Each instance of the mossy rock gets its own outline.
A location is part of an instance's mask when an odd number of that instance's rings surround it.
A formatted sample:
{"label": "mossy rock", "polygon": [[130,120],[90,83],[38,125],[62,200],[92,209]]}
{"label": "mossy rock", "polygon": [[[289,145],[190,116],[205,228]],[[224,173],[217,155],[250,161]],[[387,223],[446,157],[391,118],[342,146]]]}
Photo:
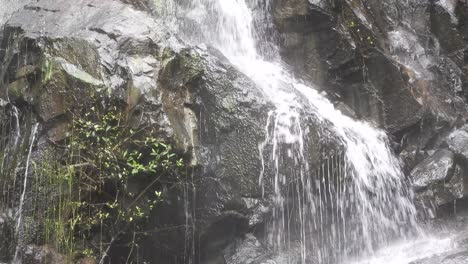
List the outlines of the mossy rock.
{"label": "mossy rock", "polygon": [[28,101],[28,97],[29,85],[28,81],[24,78],[21,78],[9,84],[7,90],[8,88],[8,95],[10,99],[11,100],[15,101],[19,100]]}
{"label": "mossy rock", "polygon": [[65,114],[72,108],[84,104],[88,98],[93,96],[96,90],[103,89],[103,82],[82,69],[78,66],[73,64],[61,57],[50,57],[45,54],[42,66],[42,82],[37,91],[36,103],[39,116],[45,121],[52,119]]}

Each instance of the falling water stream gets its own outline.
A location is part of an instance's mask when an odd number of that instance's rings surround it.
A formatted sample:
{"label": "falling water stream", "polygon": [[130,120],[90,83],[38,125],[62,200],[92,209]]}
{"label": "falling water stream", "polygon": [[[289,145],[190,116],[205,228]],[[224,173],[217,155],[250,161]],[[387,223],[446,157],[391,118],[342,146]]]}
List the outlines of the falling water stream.
{"label": "falling water stream", "polygon": [[[412,201],[412,194],[405,182],[398,159],[391,152],[386,133],[364,122],[354,120],[335,109],[334,105],[312,86],[292,77],[282,62],[273,45],[262,45],[266,29],[254,27],[255,18],[252,7],[261,8],[260,14],[268,24],[269,0],[262,4],[243,0],[192,0],[188,2],[166,1],[165,5],[168,19],[188,41],[194,44],[206,43],[217,48],[241,71],[253,80],[265,95],[275,106],[275,110],[269,113],[265,141],[259,145],[260,157],[264,169],[259,177],[259,184],[263,187],[271,185],[274,191],[273,200],[275,205],[269,233],[268,242],[272,249],[280,255],[293,249],[300,254],[300,263],[326,263],[349,262],[362,256],[372,256],[361,263],[407,263],[417,256],[409,256],[415,248],[410,245],[419,244],[421,253],[447,247],[447,241],[432,240],[426,243],[411,242],[412,237],[424,235],[416,220],[416,211]],[[306,149],[310,133],[306,117],[313,117],[319,125],[327,128],[342,149],[327,157],[317,169],[311,167]],[[273,176],[267,176],[265,168],[272,168]],[[392,262],[384,256],[390,256],[400,262]],[[400,241],[398,245],[389,246],[393,241]],[[292,258],[287,257],[286,263],[292,263]],[[271,47],[267,52],[262,48]],[[295,181],[294,187],[289,186]]]}
{"label": "falling water stream", "polygon": [[[25,201],[26,193],[27,193],[29,169],[30,165],[32,151],[34,146],[38,130],[39,125],[37,122],[32,128],[30,139],[29,147],[27,156],[24,174],[23,185],[19,206],[16,217],[16,226],[15,231],[16,237],[20,237],[21,227],[22,229],[23,208]],[[13,263],[18,263],[18,258],[21,248],[20,244],[18,243],[14,256]]]}

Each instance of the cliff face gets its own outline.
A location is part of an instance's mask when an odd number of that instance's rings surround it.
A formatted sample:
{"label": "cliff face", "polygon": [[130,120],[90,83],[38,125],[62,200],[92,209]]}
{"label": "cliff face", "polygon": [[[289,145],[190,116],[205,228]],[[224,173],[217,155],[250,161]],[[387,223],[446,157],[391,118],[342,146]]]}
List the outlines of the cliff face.
{"label": "cliff face", "polygon": [[464,12],[466,8],[462,1],[404,1],[384,1],[378,3],[371,1],[277,1],[273,8],[274,18],[280,33],[281,51],[286,61],[295,68],[297,73],[319,84],[353,108],[359,116],[372,118],[392,133],[397,133],[416,123],[431,110],[448,119],[455,119],[464,108],[466,66],[464,59]]}
{"label": "cliff face", "polygon": [[[42,219],[34,214],[37,206],[46,201],[36,201],[32,188],[38,175],[32,168],[25,172],[26,161],[37,164],[45,162],[45,152],[62,153],[59,147],[69,135],[74,112],[90,111],[93,93],[104,90],[111,99],[124,105],[129,125],[135,128],[150,128],[159,139],[172,144],[178,153],[184,157],[190,181],[186,183],[198,187],[171,191],[161,211],[151,218],[148,229],[161,230],[142,242],[147,246],[140,250],[140,261],[184,262],[194,248],[186,231],[192,224],[197,226],[197,236],[202,240],[208,235],[212,224],[232,235],[213,243],[215,248],[222,246],[243,231],[248,223],[247,213],[240,213],[246,205],[242,199],[261,196],[257,182],[261,167],[258,157],[258,146],[266,120],[264,114],[272,108],[253,87],[253,83],[233,67],[215,50],[187,47],[163,28],[161,21],[118,1],[36,1],[12,11],[2,30],[1,69],[2,156],[6,156],[2,170],[2,181],[5,188],[2,197],[2,261],[11,261],[17,244],[23,254],[36,254],[38,258],[50,257],[37,248],[26,250],[31,244],[41,243],[40,232]],[[17,216],[13,213],[19,206],[24,203],[23,215],[35,224],[21,226],[16,235],[13,226]],[[25,190],[25,199],[21,202],[21,195]],[[31,132],[37,123],[37,132]],[[24,259],[36,256],[19,256]],[[165,245],[158,248],[155,244]]]}
{"label": "cliff face", "polygon": [[[0,138],[2,192],[0,196],[0,262],[11,262],[15,255],[25,263],[65,262],[64,258],[43,241],[44,217],[36,212],[46,209],[49,197],[39,197],[32,191],[40,176],[34,168],[52,156],[65,153],[61,147],[70,135],[74,113],[90,111],[92,94],[103,91],[123,107],[129,127],[151,129],[151,135],[174,146],[175,152],[184,158],[187,175],[181,189],[162,183],[157,190],[165,190],[166,198],[145,224],[146,230],[158,230],[144,238],[139,246],[136,261],[154,263],[189,263],[189,258],[198,263],[262,263],[273,258],[260,242],[270,213],[270,185],[263,192],[258,183],[262,168],[257,147],[263,140],[269,112],[273,107],[255,87],[253,81],[236,69],[219,51],[209,47],[192,47],[184,43],[167,28],[157,13],[158,2],[144,1],[43,0],[39,1],[0,1],[0,6],[9,6],[0,11]],[[360,0],[338,1],[276,0],[271,3],[271,12],[276,32],[269,40],[278,42],[283,60],[291,66],[297,76],[317,84],[339,108],[355,118],[362,118],[385,129],[391,137],[395,152],[402,158],[408,179],[414,183],[422,217],[432,218],[449,214],[453,203],[463,204],[468,192],[468,131],[466,127],[468,88],[468,66],[465,60],[468,35],[468,6],[462,1],[370,1]],[[324,148],[338,145],[321,139],[311,120],[309,146],[310,164],[319,164]],[[108,252],[114,263],[122,263],[120,248],[115,246]],[[141,182],[134,187],[141,192],[146,186]],[[78,261],[91,261],[83,256]]]}
{"label": "cliff face", "polygon": [[[330,96],[352,108],[356,116],[374,121],[393,135],[396,150],[404,161],[406,173],[410,175],[415,174],[414,167],[419,163],[418,168],[432,159],[444,156],[436,155],[439,150],[450,148],[448,133],[464,125],[466,120],[467,73],[466,50],[466,17],[467,7],[465,1],[385,1],[381,2],[369,1],[298,1],[276,1],[273,7],[273,16],[278,29],[282,55],[285,61],[291,65],[299,76],[310,79],[328,92]],[[466,159],[455,152],[456,157],[455,167],[465,167]],[[450,202],[445,199],[438,199],[438,204]],[[447,177],[452,178],[452,169]],[[463,196],[458,193],[455,197]]]}

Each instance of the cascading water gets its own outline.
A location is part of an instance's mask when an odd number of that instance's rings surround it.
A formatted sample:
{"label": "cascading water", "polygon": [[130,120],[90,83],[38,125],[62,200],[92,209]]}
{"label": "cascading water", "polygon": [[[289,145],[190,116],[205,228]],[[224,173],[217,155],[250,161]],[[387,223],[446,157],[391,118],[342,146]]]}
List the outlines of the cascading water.
{"label": "cascading water", "polygon": [[[207,43],[217,48],[241,71],[252,79],[275,106],[275,110],[269,114],[265,141],[258,146],[264,169],[258,180],[264,188],[271,185],[274,193],[272,199],[275,204],[268,240],[274,251],[280,255],[292,248],[300,252],[301,262],[334,263],[344,261],[353,256],[370,253],[394,239],[408,236],[418,231],[415,208],[411,201],[411,194],[405,183],[398,159],[391,153],[385,133],[363,122],[356,121],[342,114],[322,95],[313,88],[294,78],[288,73],[275,49],[259,52],[259,48],[272,47],[258,42],[265,30],[253,27],[255,19],[251,7],[263,8],[261,14],[267,17],[270,2],[248,4],[243,0],[194,0],[183,3],[170,1],[164,4],[168,19],[172,17],[174,24],[186,39],[194,44]],[[318,125],[331,132],[342,150],[329,157],[324,157],[322,165],[317,168],[311,167],[307,150],[309,129],[306,123],[311,116]],[[267,177],[266,168],[271,168],[273,176]],[[186,23],[181,23],[181,17]]]}

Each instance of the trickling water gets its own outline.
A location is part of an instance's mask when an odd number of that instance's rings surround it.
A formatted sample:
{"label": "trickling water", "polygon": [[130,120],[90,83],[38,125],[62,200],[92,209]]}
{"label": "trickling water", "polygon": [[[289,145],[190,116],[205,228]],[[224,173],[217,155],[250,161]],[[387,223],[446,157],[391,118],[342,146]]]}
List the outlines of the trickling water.
{"label": "trickling water", "polygon": [[[22,224],[22,220],[23,206],[24,204],[27,191],[27,186],[30,162],[33,148],[36,138],[39,124],[37,122],[33,127],[31,132],[29,148],[28,153],[26,160],[25,170],[24,174],[23,187],[19,205],[16,218],[16,224],[15,233],[17,238],[19,238],[20,233]],[[16,263],[18,258],[19,250],[20,252],[20,246],[18,242],[17,248],[15,252],[14,260],[13,263]]]}
{"label": "trickling water", "polygon": [[3,140],[5,141],[0,143],[4,149],[4,153],[2,161],[2,164],[0,164],[0,167],[4,173],[8,169],[14,161],[12,159],[15,155],[18,150],[19,146],[19,142],[21,137],[21,128],[20,124],[19,111],[15,106],[11,105],[12,107],[10,113],[11,117],[10,119],[10,123],[6,131],[12,130],[15,133],[8,133],[8,136]]}
{"label": "trickling water", "polygon": [[[166,11],[173,19],[173,26],[178,28],[187,40],[195,44],[207,43],[217,48],[240,70],[252,79],[275,106],[275,110],[269,113],[265,140],[259,147],[263,170],[258,180],[264,189],[271,184],[274,192],[273,200],[275,204],[269,238],[270,244],[278,254],[299,244],[302,264],[314,260],[320,263],[340,262],[350,256],[373,252],[393,239],[407,236],[417,230],[416,211],[411,201],[411,194],[405,183],[398,159],[391,153],[385,133],[363,122],[356,121],[344,115],[312,87],[292,77],[274,49],[270,52],[259,52],[257,48],[269,46],[258,44],[266,30],[253,26],[255,19],[251,7],[263,8],[261,15],[268,16],[270,0],[247,4],[244,0],[194,0],[181,3],[169,1]],[[331,131],[335,140],[343,151],[326,158],[319,168],[311,168],[306,149],[310,139],[310,127],[307,123],[310,117],[327,131]],[[267,168],[271,168],[274,175],[266,175]]]}
{"label": "trickling water", "polygon": [[19,118],[19,113],[17,107],[13,106],[13,114],[15,122],[16,128],[15,130],[15,134],[13,144],[13,148],[15,148],[19,145],[18,144],[21,134],[21,132]]}

